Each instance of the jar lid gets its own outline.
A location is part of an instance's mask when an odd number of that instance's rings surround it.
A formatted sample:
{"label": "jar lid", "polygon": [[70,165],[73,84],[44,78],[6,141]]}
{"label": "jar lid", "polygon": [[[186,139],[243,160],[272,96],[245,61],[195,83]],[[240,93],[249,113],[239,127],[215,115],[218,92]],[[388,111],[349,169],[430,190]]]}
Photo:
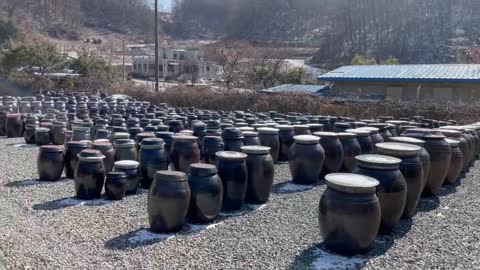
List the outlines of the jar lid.
{"label": "jar lid", "polygon": [[143,132],[136,134],[136,138],[138,139],[153,138],[155,137],[155,134],[152,132]]}
{"label": "jar lid", "polygon": [[98,161],[103,161],[103,160],[105,157],[100,151],[92,149],[84,149],[86,150],[82,150],[77,156],[81,161],[89,161],[93,162]]}
{"label": "jar lid", "polygon": [[275,127],[279,130],[289,131],[294,130],[294,127],[291,125],[278,125]]}
{"label": "jar lid", "polygon": [[311,135],[296,135],[298,136],[294,136],[293,138],[295,142],[295,143],[302,144],[318,144],[320,140],[320,137],[315,136]]}
{"label": "jar lid", "polygon": [[120,169],[134,169],[138,168],[140,163],[136,161],[130,160],[122,160],[114,163],[114,167]]}
{"label": "jar lid", "polygon": [[244,137],[257,137],[258,135],[258,133],[253,131],[243,131],[242,133]]}
{"label": "jar lid", "polygon": [[293,129],[296,130],[309,130],[309,126],[307,125],[293,125]]}
{"label": "jar lid", "polygon": [[444,139],[448,142],[451,147],[458,147],[460,143],[460,141],[448,138]]}
{"label": "jar lid", "polygon": [[279,130],[279,129],[267,127],[261,127],[263,128],[258,128],[257,130],[259,134],[263,134],[274,135],[278,134]]}
{"label": "jar lid", "polygon": [[444,135],[450,137],[460,137],[462,134],[462,132],[458,130],[445,129],[441,128],[437,130],[439,131]]}
{"label": "jar lid", "polygon": [[129,133],[121,132],[115,132],[112,134],[112,138],[113,140],[120,139],[126,139],[130,138],[130,134]]}
{"label": "jar lid", "polygon": [[388,140],[396,142],[411,144],[419,146],[423,146],[424,143],[425,145],[425,141],[418,139],[405,136],[402,136],[398,137],[389,137]]}
{"label": "jar lid", "polygon": [[41,146],[40,147],[40,151],[45,152],[63,152],[63,147],[58,145],[43,145]]}
{"label": "jar lid", "polygon": [[269,154],[271,147],[261,146],[251,145],[253,146],[245,146],[241,147],[242,152],[246,154],[258,155],[262,155]]}
{"label": "jar lid", "polygon": [[401,160],[397,158],[389,156],[376,154],[366,154],[362,155],[359,155],[354,158],[358,161],[358,166],[364,166],[369,168],[386,169],[394,169],[398,168],[398,167],[401,162]]}
{"label": "jar lid", "polygon": [[353,133],[344,132],[340,132],[342,133],[337,133],[337,136],[340,138],[338,139],[353,138],[357,135]]}
{"label": "jar lid", "polygon": [[376,188],[379,184],[379,181],[371,177],[366,176],[357,174],[347,173],[334,173],[324,176],[328,187],[342,192],[354,194],[366,194],[375,193]]}
{"label": "jar lid", "polygon": [[189,174],[197,176],[207,176],[216,174],[218,171],[217,167],[213,165],[202,163],[193,163],[195,164],[191,164],[189,168]]}
{"label": "jar lid", "polygon": [[356,136],[367,137],[365,136],[370,136],[370,131],[366,130],[358,129],[347,129],[346,132],[348,133],[352,133],[356,135]]}
{"label": "jar lid", "polygon": [[163,139],[168,138],[172,138],[174,134],[173,132],[165,131],[160,131],[155,133],[156,137],[162,138]]}
{"label": "jar lid", "polygon": [[159,138],[147,138],[143,139],[140,145],[141,147],[141,149],[160,149],[164,148],[165,143],[163,139]]}
{"label": "jar lid", "polygon": [[379,132],[379,128],[373,127],[360,127],[356,129],[366,130],[370,132],[370,134],[378,134]]}
{"label": "jar lid", "polygon": [[351,127],[351,124],[347,122],[337,122],[333,125],[336,127],[349,128]]}
{"label": "jar lid", "polygon": [[187,180],[187,176],[185,173],[178,171],[174,171],[160,170],[162,171],[157,171],[154,176],[154,178],[159,180],[162,181],[185,181]]}
{"label": "jar lid", "polygon": [[85,148],[89,147],[89,141],[69,141],[68,140],[67,145],[68,148],[73,147],[78,147]]}
{"label": "jar lid", "polygon": [[74,131],[86,132],[90,131],[90,128],[88,127],[78,126],[76,126],[71,129]]}
{"label": "jar lid", "polygon": [[419,154],[421,150],[421,147],[411,144],[402,143],[394,142],[386,142],[382,143],[378,143],[376,144],[377,152],[380,154],[389,155],[397,157],[407,157],[420,155]]}
{"label": "jar lid", "polygon": [[246,132],[247,131],[254,131],[256,130],[252,127],[245,126],[243,127],[238,127],[239,130],[243,132],[242,133]]}
{"label": "jar lid", "polygon": [[115,147],[130,147],[135,146],[135,141],[131,139],[125,139],[121,138],[123,139],[117,139],[115,142]]}
{"label": "jar lid", "polygon": [[58,121],[56,121],[52,123],[52,127],[57,128],[64,128],[66,127],[66,123]]}
{"label": "jar lid", "polygon": [[315,132],[313,135],[320,137],[329,137],[338,138],[337,133],[333,132]]}
{"label": "jar lid", "polygon": [[51,130],[48,128],[40,127],[36,129],[36,133],[47,133]]}
{"label": "jar lid", "polygon": [[236,160],[240,161],[241,160],[245,160],[247,156],[245,153],[238,152],[232,151],[220,151],[215,154],[219,159],[226,160]]}
{"label": "jar lid", "polygon": [[193,142],[197,141],[198,137],[194,136],[186,135],[178,135],[176,134],[172,136],[172,138],[174,142],[178,141],[187,142]]}
{"label": "jar lid", "polygon": [[242,133],[238,128],[232,127],[226,127],[222,132],[222,138],[227,139],[234,139],[243,138]]}
{"label": "jar lid", "polygon": [[107,150],[108,149],[112,149],[113,147],[113,145],[109,140],[105,139],[98,139],[100,140],[95,140],[92,144],[92,148],[99,150],[103,149]]}
{"label": "jar lid", "polygon": [[176,134],[181,135],[179,134],[186,135],[192,135],[195,133],[191,130],[189,130],[185,129],[180,131]]}

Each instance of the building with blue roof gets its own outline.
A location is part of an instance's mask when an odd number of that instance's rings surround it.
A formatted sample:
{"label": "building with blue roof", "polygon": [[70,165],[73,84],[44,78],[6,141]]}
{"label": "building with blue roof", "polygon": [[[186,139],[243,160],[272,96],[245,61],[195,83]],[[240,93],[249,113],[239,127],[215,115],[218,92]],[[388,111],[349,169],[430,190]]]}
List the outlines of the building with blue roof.
{"label": "building with blue roof", "polygon": [[312,85],[292,84],[285,84],[277,86],[261,90],[261,92],[269,94],[286,93],[304,93],[313,95],[318,96],[323,96],[328,95],[329,86],[327,85]]}
{"label": "building with blue roof", "polygon": [[480,65],[474,64],[430,64],[426,65],[375,65],[353,66],[344,66],[317,77],[319,81],[328,82],[331,87],[331,94],[335,96],[373,96],[403,100],[432,99],[438,101],[465,100],[480,99]]}

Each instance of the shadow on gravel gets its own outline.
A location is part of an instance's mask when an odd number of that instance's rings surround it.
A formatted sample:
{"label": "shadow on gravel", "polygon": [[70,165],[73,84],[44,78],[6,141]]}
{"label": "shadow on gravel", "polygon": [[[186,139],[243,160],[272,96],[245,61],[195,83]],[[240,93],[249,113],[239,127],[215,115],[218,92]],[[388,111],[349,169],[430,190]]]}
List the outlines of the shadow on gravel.
{"label": "shadow on gravel", "polygon": [[70,207],[85,205],[86,206],[100,206],[108,204],[115,202],[113,201],[107,200],[103,198],[99,199],[91,200],[80,200],[73,197],[69,197],[67,198],[63,198],[54,200],[39,204],[36,204],[31,207],[35,210],[39,210],[50,211],[62,209]]}
{"label": "shadow on gravel", "polygon": [[441,197],[446,196],[450,194],[455,193],[457,190],[457,186],[458,188],[461,184],[461,181],[460,176],[456,183],[452,185],[453,184],[448,184],[441,187],[440,191],[438,192],[437,196]]}
{"label": "shadow on gravel", "polygon": [[311,190],[314,188],[314,185],[302,185],[296,184],[291,181],[287,181],[289,182],[284,182],[275,184],[272,188],[272,192],[278,194],[287,194],[303,192]]}
{"label": "shadow on gravel", "polygon": [[417,211],[420,212],[426,212],[431,211],[437,209],[440,205],[440,201],[438,197],[436,196],[431,196],[429,197],[421,197],[419,202],[417,206]]}
{"label": "shadow on gravel", "polygon": [[58,181],[54,181],[50,182],[44,181],[39,181],[39,179],[29,179],[11,182],[5,184],[5,187],[24,187],[40,185],[46,185],[64,182],[64,181],[68,181],[72,180],[65,177],[63,177]]}

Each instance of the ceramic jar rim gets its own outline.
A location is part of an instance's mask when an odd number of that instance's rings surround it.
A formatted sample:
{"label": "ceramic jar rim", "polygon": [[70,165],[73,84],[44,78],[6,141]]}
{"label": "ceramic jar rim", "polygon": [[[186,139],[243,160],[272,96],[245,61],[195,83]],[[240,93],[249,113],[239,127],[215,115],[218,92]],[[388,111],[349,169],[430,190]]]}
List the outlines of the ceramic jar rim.
{"label": "ceramic jar rim", "polygon": [[164,170],[160,170],[155,173],[154,178],[159,181],[171,181],[178,182],[187,181],[188,178],[186,174],[182,172],[178,171],[172,171]]}
{"label": "ceramic jar rim", "polygon": [[365,137],[370,136],[371,132],[367,130],[357,129],[347,129],[346,132],[348,133],[352,133],[356,135],[357,136]]}
{"label": "ceramic jar rim", "polygon": [[242,152],[248,155],[265,155],[270,153],[271,148],[270,147],[262,146],[253,145],[249,146],[242,146],[241,148]]}
{"label": "ceramic jar rim", "polygon": [[460,141],[448,138],[444,139],[448,142],[451,147],[458,147],[460,143]]}
{"label": "ceramic jar rim", "polygon": [[114,162],[114,166],[115,168],[124,169],[135,169],[139,167],[140,163],[136,161],[132,160],[120,160],[122,161],[118,161]]}
{"label": "ceramic jar rim", "polygon": [[376,188],[379,184],[379,181],[371,177],[358,174],[348,173],[334,173],[324,176],[328,187],[338,191],[347,193],[356,194],[372,194],[376,192]]}
{"label": "ceramic jar rim", "polygon": [[401,162],[401,160],[395,157],[385,155],[373,154],[365,154],[363,155],[359,155],[355,157],[358,163],[359,168],[360,167],[364,166],[363,167],[375,169],[398,169]]}
{"label": "ceramic jar rim", "polygon": [[248,156],[244,153],[232,151],[220,151],[215,153],[216,157],[222,160],[226,160],[239,161],[245,160],[247,157]]}
{"label": "ceramic jar rim", "polygon": [[404,157],[417,156],[419,155],[422,148],[418,146],[411,144],[395,142],[386,142],[382,143],[377,143],[376,146],[378,154],[386,155],[390,155],[396,157]]}
{"label": "ceramic jar rim", "polygon": [[257,131],[259,134],[274,135],[278,134],[279,130],[279,129],[267,127],[261,127],[263,128],[258,128]]}
{"label": "ceramic jar rim", "polygon": [[389,140],[396,142],[411,144],[418,145],[416,146],[421,146],[425,144],[425,141],[416,138],[405,136],[398,136],[394,137],[390,137]]}
{"label": "ceramic jar rim", "polygon": [[293,138],[295,142],[295,143],[302,144],[309,144],[307,145],[314,144],[318,144],[320,140],[320,137],[312,135],[296,135],[298,136],[294,136]]}

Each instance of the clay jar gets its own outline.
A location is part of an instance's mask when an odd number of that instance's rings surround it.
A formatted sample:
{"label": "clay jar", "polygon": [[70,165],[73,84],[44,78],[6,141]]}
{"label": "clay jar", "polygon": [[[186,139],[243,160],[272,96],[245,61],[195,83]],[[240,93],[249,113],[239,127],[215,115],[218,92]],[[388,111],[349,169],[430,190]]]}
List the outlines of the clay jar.
{"label": "clay jar", "polygon": [[253,131],[242,131],[242,135],[244,136],[243,144],[244,146],[261,145],[258,135],[258,133]]}
{"label": "clay jar", "polygon": [[232,211],[240,209],[243,203],[247,189],[247,168],[246,161],[247,155],[243,153],[228,151],[221,151],[216,153],[217,159],[218,175],[219,175],[223,185],[223,204],[222,209],[228,211]]}
{"label": "clay jar", "polygon": [[241,148],[243,145],[243,140],[244,138],[241,131],[237,128],[232,127],[228,127],[223,130],[221,136],[224,142],[224,150],[227,151],[232,151],[241,152]]}
{"label": "clay jar", "polygon": [[280,148],[280,144],[278,134],[279,130],[274,128],[271,128],[266,127],[262,128],[258,128],[257,130],[259,135],[260,142],[262,146],[265,146],[270,148],[270,154],[274,162],[277,162],[279,154]]}
{"label": "clay jar", "polygon": [[407,193],[405,206],[402,217],[404,218],[408,218],[412,217],[417,206],[421,194],[423,190],[423,167],[420,158],[421,147],[414,145],[402,143],[395,143],[380,143],[376,145],[378,154],[381,154],[395,157],[400,159],[401,161],[399,168],[407,184]]}
{"label": "clay jar", "polygon": [[294,137],[295,142],[291,147],[289,151],[289,167],[293,182],[297,184],[310,185],[317,182],[325,159],[325,151],[319,143],[320,137],[309,135],[299,135]]}
{"label": "clay jar", "polygon": [[7,137],[12,138],[22,137],[23,129],[23,121],[20,114],[8,114],[7,113],[5,126],[6,132]]}
{"label": "clay jar", "polygon": [[114,164],[114,170],[117,172],[123,172],[126,174],[127,178],[127,183],[126,194],[129,194],[128,195],[137,193],[138,187],[138,185],[140,181],[139,162],[131,160],[124,160],[120,161],[116,161]]}
{"label": "clay jar", "polygon": [[35,141],[38,146],[47,145],[51,143],[51,136],[48,128],[37,128],[35,132]]}
{"label": "clay jar", "polygon": [[433,194],[434,195],[439,191],[447,175],[451,160],[451,148],[449,144],[445,139],[445,136],[441,135],[428,135],[422,138],[425,142],[424,148],[429,152],[431,165],[429,177],[426,185],[424,189],[424,194],[429,195]]}
{"label": "clay jar", "polygon": [[98,198],[100,198],[103,188],[105,180],[105,168],[103,162],[103,156],[100,151],[91,149],[87,149],[82,151],[78,155],[79,161],[75,171],[74,179],[76,196],[79,199],[88,200]]}
{"label": "clay jar", "polygon": [[459,147],[461,151],[462,155],[462,171],[466,172],[469,164],[469,156],[471,156],[471,152],[469,152],[469,144],[467,140],[463,135],[461,131],[457,130],[441,129],[438,130],[444,135],[454,140],[459,141]]}
{"label": "clay jar", "polygon": [[361,154],[373,154],[374,152],[374,147],[373,142],[370,136],[370,131],[366,130],[358,129],[347,129],[346,132],[355,134],[355,136],[361,148]]}
{"label": "clay jar", "polygon": [[220,151],[223,151],[224,147],[222,138],[219,136],[204,136],[202,145],[203,149],[204,159],[206,163],[215,165],[216,163],[216,153]]}
{"label": "clay jar", "polygon": [[40,181],[56,181],[60,180],[62,173],[64,164],[63,151],[63,147],[54,145],[45,145],[40,147],[40,148],[37,160],[37,167]]}
{"label": "clay jar", "polygon": [[222,182],[217,173],[218,171],[214,165],[197,163],[191,165],[189,169],[188,180],[191,191],[191,196],[190,205],[188,213],[188,217],[191,222],[198,223],[208,223],[216,219],[222,208],[223,194],[223,187]]}
{"label": "clay jar", "polygon": [[36,125],[29,125],[31,124],[27,125],[26,126],[24,134],[25,143],[28,144],[36,144],[35,138],[36,128],[37,128]]}
{"label": "clay jar", "polygon": [[270,148],[263,146],[245,146],[241,148],[243,153],[247,154],[246,165],[247,163],[247,191],[245,199],[248,202],[255,204],[263,204],[267,202],[271,193],[274,179],[274,162],[270,154]]}
{"label": "clay jar", "polygon": [[182,172],[187,173],[190,165],[194,163],[198,163],[200,160],[200,150],[197,141],[197,137],[193,136],[185,135],[174,135],[170,154],[170,163],[173,170]]}
{"label": "clay jar", "polygon": [[96,141],[92,143],[92,149],[100,151],[105,157],[103,160],[104,164],[105,170],[107,173],[112,171],[114,162],[115,160],[115,151],[113,146],[110,142],[106,141]]}
{"label": "clay jar", "polygon": [[377,152],[376,151],[376,147],[374,146],[378,143],[380,143],[384,142],[384,141],[383,137],[379,134],[379,129],[374,127],[361,127],[357,129],[364,130],[366,130],[370,132],[370,137],[372,141],[373,145],[373,153]]}
{"label": "clay jar", "polygon": [[371,177],[378,180],[379,182],[376,193],[380,201],[381,213],[381,223],[379,233],[386,234],[390,233],[398,223],[403,213],[406,201],[407,191],[407,184],[402,174],[399,169],[400,159],[388,156],[367,154],[368,155],[360,155],[355,158],[358,160],[358,167],[353,173],[359,174]]}
{"label": "clay jar", "polygon": [[105,183],[105,194],[107,199],[110,200],[122,200],[124,197],[126,193],[127,187],[127,177],[125,173],[123,172],[108,172],[107,175]]}
{"label": "clay jar", "polygon": [[66,127],[66,123],[57,121],[52,123],[52,128],[50,129],[50,133],[52,141],[53,144],[58,145],[62,145],[65,143],[66,137],[66,133],[67,129]]}
{"label": "clay jar", "polygon": [[83,150],[88,149],[89,145],[87,141],[68,141],[67,144],[66,149],[64,155],[65,167],[65,171],[66,177],[70,179],[74,179],[74,175],[76,167],[77,167],[78,159],[78,154]]}
{"label": "clay jar", "polygon": [[155,135],[158,138],[160,138],[164,140],[165,144],[165,146],[164,146],[167,153],[170,153],[170,151],[172,143],[172,138],[174,134],[172,132],[164,131],[158,131],[160,132],[156,132]]}
{"label": "clay jar", "polygon": [[71,140],[73,141],[77,141],[90,140],[90,128],[88,127],[84,127],[78,126],[72,128],[73,131]]}
{"label": "clay jar", "polygon": [[6,128],[7,117],[7,113],[3,111],[0,111],[0,136],[5,136],[7,135]]}
{"label": "clay jar", "polygon": [[166,233],[178,231],[184,226],[190,203],[191,192],[188,183],[186,173],[175,171],[157,171],[154,177],[154,180],[149,191],[147,199],[147,209],[149,222],[151,231],[157,233]]}
{"label": "clay jar", "polygon": [[310,130],[309,126],[305,125],[293,125],[294,134],[297,136],[300,135],[312,135],[311,131]]}
{"label": "clay jar", "polygon": [[361,154],[361,147],[355,136],[355,134],[351,133],[336,133],[342,145],[344,157],[343,155],[343,161],[340,170],[342,172],[346,172],[351,173],[356,167],[357,161],[355,158],[356,156]]}
{"label": "clay jar", "polygon": [[422,163],[423,173],[423,180],[422,191],[424,187],[428,180],[430,169],[430,157],[428,153],[423,146],[426,143],[422,140],[408,137],[391,137],[388,139],[392,142],[397,142],[411,144],[421,147],[421,150],[419,156]]}
{"label": "clay jar", "polygon": [[450,164],[444,183],[447,184],[454,184],[456,183],[462,169],[463,161],[463,156],[461,151],[459,147],[460,141],[455,140],[446,138],[446,140],[449,144],[451,148],[451,159]]}
{"label": "clay jar", "polygon": [[141,185],[144,189],[148,189],[153,181],[155,173],[162,170],[168,170],[168,155],[164,148],[164,141],[159,138],[148,138],[142,140],[141,144],[141,148],[139,154]]}
{"label": "clay jar", "polygon": [[291,146],[294,142],[293,138],[295,135],[293,128],[293,126],[287,125],[279,125],[275,127],[279,130],[278,134],[280,146],[278,161],[288,161],[288,153]]}
{"label": "clay jar", "polygon": [[138,155],[136,145],[134,140],[130,139],[117,139],[114,144],[115,148],[115,161],[126,160],[132,160],[136,161],[138,159]]}
{"label": "clay jar", "polygon": [[376,179],[362,175],[342,173],[335,173],[326,175],[327,187],[320,200],[318,214],[318,219],[320,227],[320,231],[326,248],[340,254],[350,256],[359,253],[364,253],[371,249],[374,243],[380,224],[381,217],[379,200],[375,192],[376,188],[379,183]]}
{"label": "clay jar", "polygon": [[338,172],[343,162],[343,148],[341,143],[336,133],[332,132],[315,132],[314,135],[320,137],[320,144],[324,150],[325,154],[325,159],[320,175],[320,179],[323,179],[327,174],[334,173]]}

